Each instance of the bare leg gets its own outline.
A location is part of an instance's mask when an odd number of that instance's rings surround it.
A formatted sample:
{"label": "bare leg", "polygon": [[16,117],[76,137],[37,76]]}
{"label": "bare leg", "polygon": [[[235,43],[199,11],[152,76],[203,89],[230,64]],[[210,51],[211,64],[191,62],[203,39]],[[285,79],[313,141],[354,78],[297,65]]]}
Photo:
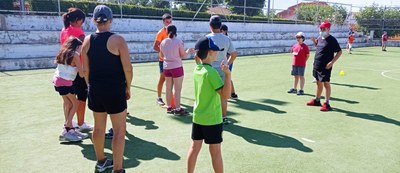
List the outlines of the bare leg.
{"label": "bare leg", "polygon": [[203,140],[193,140],[188,152],[187,161],[187,173],[193,173],[194,171],[197,159],[197,158],[202,146]]}
{"label": "bare leg", "polygon": [[325,91],[325,95],[326,99],[325,99],[328,104],[330,99],[331,93],[331,89],[330,82],[325,82],[323,83],[324,85]]}
{"label": "bare leg", "polygon": [[225,117],[227,116],[227,104],[228,106],[227,100],[221,97],[221,102],[222,112],[222,116]]}
{"label": "bare leg", "polygon": [[[123,161],[124,150],[125,144],[126,124],[126,119],[127,113],[126,108],[124,111],[116,114],[110,114],[114,135],[112,141],[113,160],[114,164],[113,170],[120,170],[122,169]],[[103,138],[104,140],[104,136],[103,134]]]}
{"label": "bare leg", "polygon": [[299,76],[300,80],[300,90],[304,90],[305,79],[304,76]]}
{"label": "bare leg", "polygon": [[166,98],[167,106],[170,107],[171,105],[171,100],[172,94],[173,84],[172,77],[167,77],[165,78],[166,82]]}
{"label": "bare leg", "polygon": [[235,90],[232,79],[231,81],[231,93],[236,93]]}
{"label": "bare leg", "polygon": [[68,119],[69,112],[72,106],[72,104],[69,99],[68,99],[66,95],[64,95],[62,96],[63,100],[63,107],[64,119],[65,117],[64,121],[66,121],[63,123],[67,123],[67,119]]}
{"label": "bare leg", "polygon": [[210,144],[209,146],[209,150],[211,155],[213,168],[215,173],[223,173],[223,161],[221,151],[221,144]]}
{"label": "bare leg", "polygon": [[158,84],[157,89],[157,93],[158,95],[156,96],[161,97],[163,85],[165,81],[165,77],[163,73],[160,73],[159,81]]}
{"label": "bare leg", "polygon": [[[77,103],[78,105],[77,101],[76,96],[72,94],[68,94],[65,96],[67,100],[68,100],[70,104],[69,108],[70,108],[67,113],[68,113],[66,121],[66,127],[72,127],[72,122],[73,116],[74,116],[77,109]],[[64,96],[63,97],[64,99]]]}
{"label": "bare leg", "polygon": [[174,92],[174,96],[176,108],[181,108],[181,104],[180,106],[181,100],[181,93],[183,81],[183,75],[182,77],[174,78],[173,79]]}
{"label": "bare leg", "polygon": [[295,75],[297,76],[294,76],[294,84],[293,88],[296,89],[297,89],[298,82],[299,80],[299,76]]}
{"label": "bare leg", "polygon": [[321,96],[323,89],[323,82],[318,81],[316,82],[317,84],[316,98],[318,98],[318,100]]}
{"label": "bare leg", "polygon": [[92,140],[96,156],[97,161],[104,160],[105,156],[104,155],[104,147],[105,133],[107,118],[107,113],[105,112],[93,112],[94,120],[94,128],[92,136]]}
{"label": "bare leg", "polygon": [[78,100],[78,104],[77,111],[76,110],[78,124],[79,126],[83,125],[84,121],[85,113],[86,106],[86,102],[84,101]]}

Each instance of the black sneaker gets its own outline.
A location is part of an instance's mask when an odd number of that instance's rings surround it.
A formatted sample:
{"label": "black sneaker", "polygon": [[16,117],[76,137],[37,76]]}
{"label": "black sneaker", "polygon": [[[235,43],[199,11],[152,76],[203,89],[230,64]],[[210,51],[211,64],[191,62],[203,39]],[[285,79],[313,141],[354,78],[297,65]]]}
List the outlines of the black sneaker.
{"label": "black sneaker", "polygon": [[236,100],[238,99],[238,95],[236,93],[232,93],[231,95],[231,99]]}
{"label": "black sneaker", "polygon": [[174,115],[182,116],[186,116],[185,115],[189,114],[189,112],[182,108],[181,107],[179,111],[176,109],[175,108]]}
{"label": "black sneaker", "polygon": [[102,163],[98,161],[97,162],[95,168],[95,172],[100,172],[100,173],[105,171],[106,169],[113,168],[113,160],[112,160],[105,158],[103,162]]}
{"label": "black sneaker", "polygon": [[288,93],[297,93],[297,89],[291,88],[291,89],[286,92]]}
{"label": "black sneaker", "polygon": [[164,106],[165,104],[163,100],[161,99],[163,98],[158,98],[157,97],[156,102],[159,106]]}
{"label": "black sneaker", "polygon": [[125,169],[121,169],[121,170],[114,171],[113,169],[112,173],[125,173]]}
{"label": "black sneaker", "polygon": [[299,90],[297,93],[297,95],[304,95],[304,90]]}
{"label": "black sneaker", "polygon": [[111,128],[107,131],[109,132],[105,134],[105,138],[108,139],[112,139],[113,137],[113,129]]}
{"label": "black sneaker", "polygon": [[167,108],[167,113],[170,114],[174,114],[174,109],[173,111],[172,107],[168,107],[170,108]]}
{"label": "black sneaker", "polygon": [[223,124],[231,124],[231,122],[227,117],[223,117]]}

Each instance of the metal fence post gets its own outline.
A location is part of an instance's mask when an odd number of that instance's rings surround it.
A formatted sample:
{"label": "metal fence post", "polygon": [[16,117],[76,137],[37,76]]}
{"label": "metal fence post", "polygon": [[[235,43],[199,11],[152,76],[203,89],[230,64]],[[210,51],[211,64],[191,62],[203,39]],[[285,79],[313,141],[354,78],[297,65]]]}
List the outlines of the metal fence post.
{"label": "metal fence post", "polygon": [[60,4],[60,0],[58,0],[58,15],[61,16],[61,9]]}
{"label": "metal fence post", "polygon": [[243,21],[245,24],[246,20],[246,0],[244,0],[244,16]]}

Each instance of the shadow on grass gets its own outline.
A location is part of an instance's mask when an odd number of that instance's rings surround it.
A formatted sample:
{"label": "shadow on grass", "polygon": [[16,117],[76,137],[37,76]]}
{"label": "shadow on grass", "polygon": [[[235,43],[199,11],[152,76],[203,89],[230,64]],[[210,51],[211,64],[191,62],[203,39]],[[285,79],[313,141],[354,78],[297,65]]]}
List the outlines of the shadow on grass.
{"label": "shadow on grass", "polygon": [[313,152],[313,150],[294,138],[287,136],[271,132],[264,131],[250,128],[241,126],[235,124],[237,121],[233,119],[229,119],[233,122],[233,124],[225,125],[224,127],[224,131],[226,131],[238,136],[241,137],[248,142],[253,144],[258,145],[269,147],[282,148],[291,148],[304,152]]}
{"label": "shadow on grass", "polygon": [[[123,166],[126,168],[131,168],[136,167],[140,165],[140,160],[152,160],[158,158],[169,160],[180,160],[180,156],[164,147],[157,144],[153,142],[151,142],[138,138],[131,134],[127,132],[126,135],[124,156],[125,157]],[[83,149],[81,151],[84,157],[89,160],[96,161],[96,157],[94,149],[93,144],[84,144],[81,142],[77,143],[68,143],[64,145],[74,145],[79,146]],[[112,140],[106,138],[104,148],[111,150],[111,146]],[[105,154],[108,158],[112,158],[112,154],[105,152]],[[88,140],[91,138],[87,139]]]}
{"label": "shadow on grass", "polygon": [[[233,104],[234,104],[235,107],[251,111],[255,111],[260,110],[267,111],[279,114],[283,114],[287,112],[285,111],[283,111],[276,108],[272,106],[267,105],[258,103],[256,102],[247,101],[243,100],[236,100],[234,101],[230,100],[229,102]],[[269,101],[271,100],[267,100],[265,101]],[[279,103],[277,102],[275,101],[275,103]],[[229,107],[228,108],[229,110]]]}
{"label": "shadow on grass", "polygon": [[[357,101],[350,100],[338,98],[332,97],[329,99],[332,101],[336,101],[343,102],[351,104],[359,104],[359,102]],[[316,96],[312,94],[308,94],[306,93],[303,95],[312,96],[310,97],[314,97]],[[323,96],[321,96],[321,99],[325,99],[325,97]]]}
{"label": "shadow on grass", "polygon": [[280,105],[280,106],[288,104],[288,102],[278,100],[270,99],[260,99],[260,102],[266,103],[267,104]]}
{"label": "shadow on grass", "polygon": [[347,116],[353,117],[360,118],[368,120],[381,122],[395,125],[400,126],[400,122],[393,119],[391,119],[379,114],[367,113],[354,112],[345,110],[338,108],[333,108],[333,112],[334,111],[346,114],[346,116]]}
{"label": "shadow on grass", "polygon": [[352,88],[359,88],[363,89],[376,90],[380,90],[380,88],[365,86],[359,85],[347,84],[335,83],[331,83],[332,85],[343,86],[349,87]]}
{"label": "shadow on grass", "polygon": [[[143,90],[152,92],[157,93],[157,91],[156,90],[143,87],[134,85],[131,85],[131,87]],[[181,96],[181,100],[183,100],[196,101],[192,98],[189,98],[187,97]],[[164,94],[165,94],[165,92],[161,92]]]}
{"label": "shadow on grass", "polygon": [[154,124],[156,123],[154,121],[146,120],[141,119],[133,116],[130,114],[129,113],[126,120],[128,124],[129,123],[136,126],[145,126],[146,131],[147,130],[152,130],[160,128]]}
{"label": "shadow on grass", "polygon": [[[185,124],[192,124],[193,107],[194,106],[192,106],[185,104],[181,104],[182,107],[186,108],[186,110],[190,112],[190,115],[186,116],[176,116],[171,114],[170,117],[175,120],[176,120]],[[237,115],[237,113],[233,112],[232,112],[228,110],[227,112],[227,116],[232,116]],[[229,105],[228,108],[229,110]]]}

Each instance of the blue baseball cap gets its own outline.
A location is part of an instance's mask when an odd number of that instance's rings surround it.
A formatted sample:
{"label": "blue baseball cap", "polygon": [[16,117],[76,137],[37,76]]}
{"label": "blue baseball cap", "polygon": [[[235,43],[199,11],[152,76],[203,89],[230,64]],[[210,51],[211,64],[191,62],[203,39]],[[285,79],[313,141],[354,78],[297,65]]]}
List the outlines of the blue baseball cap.
{"label": "blue baseball cap", "polygon": [[222,51],[225,49],[220,49],[211,38],[212,37],[204,37],[200,39],[196,42],[195,46],[195,50],[202,51],[214,50],[215,51]]}

